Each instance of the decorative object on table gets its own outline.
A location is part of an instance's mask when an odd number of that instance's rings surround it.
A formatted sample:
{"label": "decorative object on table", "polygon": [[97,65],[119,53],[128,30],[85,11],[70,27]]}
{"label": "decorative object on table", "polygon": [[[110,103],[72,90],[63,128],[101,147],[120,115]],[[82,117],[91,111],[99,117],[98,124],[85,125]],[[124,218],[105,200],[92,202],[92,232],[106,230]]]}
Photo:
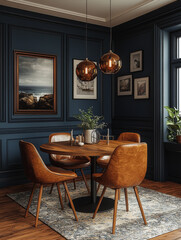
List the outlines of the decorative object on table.
{"label": "decorative object on table", "polygon": [[176,142],[181,143],[180,141],[181,137],[181,117],[179,113],[179,110],[176,108],[175,107],[173,108],[167,106],[163,107],[167,110],[168,114],[167,118],[166,116],[167,122],[166,121],[168,132],[167,137],[168,141],[178,141]]}
{"label": "decorative object on table", "polygon": [[52,55],[20,51],[14,51],[14,110],[14,114],[56,114],[56,56]]}
{"label": "decorative object on table", "polygon": [[97,99],[97,77],[93,78],[95,79],[91,81],[83,81],[78,78],[76,74],[76,66],[83,60],[74,59],[73,62],[73,99]]}
{"label": "decorative object on table", "polygon": [[118,96],[132,95],[132,75],[125,75],[127,76],[122,76],[118,77],[117,82],[117,92]]}
{"label": "decorative object on table", "polygon": [[74,141],[73,134],[73,128],[71,131],[70,142],[70,144],[73,145],[73,139]]}
{"label": "decorative object on table", "polygon": [[95,63],[89,60],[88,61],[87,54],[87,0],[86,1],[86,59],[82,61],[77,65],[76,72],[78,78],[82,81],[92,81],[97,75],[97,67]]}
{"label": "decorative object on table", "polygon": [[109,52],[103,55],[100,60],[99,66],[101,70],[104,74],[114,74],[118,72],[121,68],[122,66],[122,62],[117,54],[113,53],[111,49],[112,49],[112,34],[111,17],[111,0],[110,1],[110,48]]}
{"label": "decorative object on table", "polygon": [[[100,139],[100,134],[98,130],[94,129],[94,131],[92,131],[91,137],[91,141],[94,145],[95,144],[99,143]],[[89,140],[88,139],[88,141],[89,141]]]}
{"label": "decorative object on table", "polygon": [[107,130],[107,143],[109,146],[109,127]]}
{"label": "decorative object on table", "polygon": [[74,116],[77,120],[81,121],[81,122],[78,126],[84,130],[84,142],[90,144],[91,144],[95,143],[92,136],[94,135],[93,132],[95,133],[95,129],[101,129],[105,127],[107,123],[103,122],[103,116],[98,116],[93,114],[93,107],[89,107],[87,111],[79,109],[79,111],[80,113]]}
{"label": "decorative object on table", "polygon": [[145,78],[140,78],[134,79],[134,99],[148,99],[149,97],[149,77],[143,77]]}
{"label": "decorative object on table", "polygon": [[78,143],[79,146],[83,146],[84,144],[84,142],[78,142]]}
{"label": "decorative object on table", "polygon": [[142,50],[138,51],[130,53],[130,72],[142,71],[143,70],[142,57]]}

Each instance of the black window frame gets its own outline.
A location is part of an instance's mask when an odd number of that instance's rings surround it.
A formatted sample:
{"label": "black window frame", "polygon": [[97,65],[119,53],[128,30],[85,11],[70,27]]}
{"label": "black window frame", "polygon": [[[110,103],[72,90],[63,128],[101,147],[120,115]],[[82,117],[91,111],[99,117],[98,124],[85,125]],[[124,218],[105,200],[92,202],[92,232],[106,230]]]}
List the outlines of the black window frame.
{"label": "black window frame", "polygon": [[[181,57],[179,58],[177,58],[177,38],[180,37],[181,37],[181,30],[174,32],[172,32],[170,36],[171,36],[170,43],[170,58],[171,56],[170,63],[170,80],[171,78],[170,87],[170,102],[172,107],[174,107],[179,108],[179,96],[178,89],[179,91],[178,84],[178,79],[177,74],[178,68],[181,68]],[[181,105],[180,107],[180,111],[181,111]]]}

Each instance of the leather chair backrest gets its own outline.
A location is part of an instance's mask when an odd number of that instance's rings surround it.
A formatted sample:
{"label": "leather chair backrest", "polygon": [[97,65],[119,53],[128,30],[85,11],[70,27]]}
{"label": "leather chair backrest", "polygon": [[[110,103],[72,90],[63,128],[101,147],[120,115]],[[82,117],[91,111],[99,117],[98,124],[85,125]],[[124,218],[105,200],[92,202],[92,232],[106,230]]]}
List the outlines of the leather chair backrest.
{"label": "leather chair backrest", "polygon": [[[61,132],[59,133],[52,133],[49,137],[49,143],[54,142],[69,141],[71,140],[71,134],[69,133]],[[69,155],[59,155],[54,154],[50,154],[49,157],[51,164],[56,165],[56,160],[58,160],[62,158],[62,156],[63,156],[64,160],[66,158],[70,158],[68,159],[73,158]]]}
{"label": "leather chair backrest", "polygon": [[141,138],[139,134],[138,133],[128,132],[123,132],[125,133],[121,133],[118,138],[119,141],[130,141],[140,143],[141,142]]}
{"label": "leather chair backrest", "polygon": [[19,142],[21,154],[24,167],[26,176],[32,181],[35,182],[39,183],[46,182],[46,176],[48,172],[49,174],[49,169],[47,168],[37,150],[33,144],[28,142],[22,141],[22,140]]}
{"label": "leather chair backrest", "polygon": [[59,133],[52,133],[49,137],[49,142],[55,142],[66,141],[70,141],[71,136],[70,133],[66,133],[63,132]]}
{"label": "leather chair backrest", "polygon": [[136,186],[140,184],[144,178],[146,173],[147,167],[147,144],[145,143],[137,143],[133,144],[119,145],[114,151],[112,155],[109,163],[106,169],[101,178],[101,182],[104,183],[109,187],[114,188],[124,188],[132,186]]}

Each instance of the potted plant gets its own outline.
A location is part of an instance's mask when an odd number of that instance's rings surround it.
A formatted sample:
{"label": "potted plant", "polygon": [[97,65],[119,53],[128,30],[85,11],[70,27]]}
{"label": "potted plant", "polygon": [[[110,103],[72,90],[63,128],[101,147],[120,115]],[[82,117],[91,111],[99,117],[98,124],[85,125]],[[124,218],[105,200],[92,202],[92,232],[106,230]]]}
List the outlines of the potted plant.
{"label": "potted plant", "polygon": [[178,141],[176,142],[181,143],[181,117],[179,113],[179,110],[174,107],[175,108],[171,108],[167,106],[163,107],[168,111],[167,122],[168,133],[167,138],[170,141]]}
{"label": "potted plant", "polygon": [[87,110],[87,111],[80,109],[79,110],[80,113],[74,116],[76,119],[81,121],[81,122],[78,126],[84,130],[84,142],[87,143],[93,143],[92,139],[92,135],[95,130],[97,129],[101,129],[106,126],[106,123],[102,121],[104,120],[103,116],[98,116],[93,114],[93,107],[89,107]]}

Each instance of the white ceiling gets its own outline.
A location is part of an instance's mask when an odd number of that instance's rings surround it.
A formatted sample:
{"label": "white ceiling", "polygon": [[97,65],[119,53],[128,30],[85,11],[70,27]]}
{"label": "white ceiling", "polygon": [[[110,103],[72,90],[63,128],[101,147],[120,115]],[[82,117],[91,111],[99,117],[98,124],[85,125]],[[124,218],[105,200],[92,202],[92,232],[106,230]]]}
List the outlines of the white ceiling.
{"label": "white ceiling", "polygon": [[[0,0],[0,5],[8,6],[25,10],[41,13],[55,16],[69,19],[74,20],[85,22],[86,14],[86,0]],[[177,1],[175,0],[112,0],[111,3],[112,9],[111,13],[112,17],[111,25],[115,26],[130,20],[159,8],[168,4]],[[110,26],[110,0],[87,0],[87,6],[88,4],[87,13],[87,22],[95,24],[105,26]]]}

